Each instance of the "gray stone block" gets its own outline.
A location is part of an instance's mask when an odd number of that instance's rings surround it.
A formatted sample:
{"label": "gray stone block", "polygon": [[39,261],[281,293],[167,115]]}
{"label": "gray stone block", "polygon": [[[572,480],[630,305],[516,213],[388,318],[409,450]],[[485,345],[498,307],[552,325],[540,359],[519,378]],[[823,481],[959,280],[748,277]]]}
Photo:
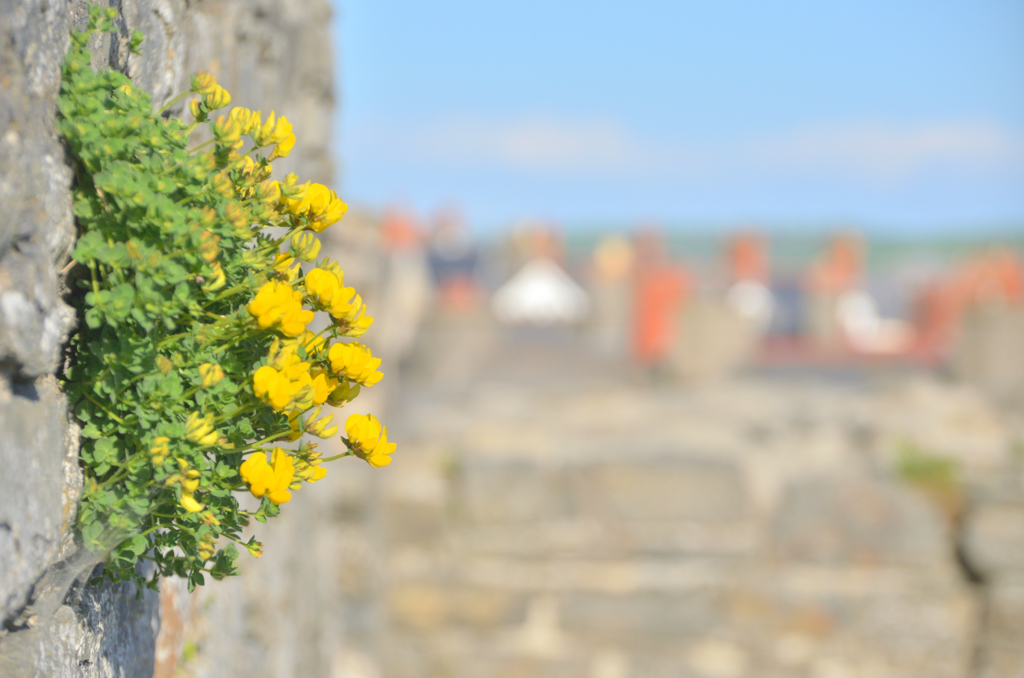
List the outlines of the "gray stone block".
{"label": "gray stone block", "polygon": [[919,494],[894,482],[855,477],[842,479],[813,479],[795,484],[786,491],[772,526],[770,547],[776,557],[789,560],[836,564],[853,563],[876,564],[929,564],[945,560],[949,554],[948,531],[938,511]]}
{"label": "gray stone block", "polygon": [[[0,393],[0,467],[6,470],[0,474],[0,620],[7,621],[16,616],[27,602],[33,587],[60,552],[63,533],[70,527],[77,501],[75,485],[66,483],[66,472],[77,473],[77,446],[72,451],[67,430],[66,402],[51,379],[14,392]],[[65,460],[70,452],[72,458],[65,470]]]}

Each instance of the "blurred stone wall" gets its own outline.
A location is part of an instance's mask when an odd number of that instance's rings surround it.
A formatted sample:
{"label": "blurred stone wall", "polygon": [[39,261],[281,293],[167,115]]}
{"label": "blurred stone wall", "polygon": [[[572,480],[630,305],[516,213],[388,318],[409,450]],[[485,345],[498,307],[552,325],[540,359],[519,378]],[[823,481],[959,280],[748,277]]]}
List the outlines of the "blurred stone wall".
{"label": "blurred stone wall", "polygon": [[[620,365],[588,358],[577,337],[498,330],[483,316],[473,322],[434,315],[388,427],[400,447],[385,473],[360,468],[344,498],[352,545],[336,574],[350,620],[348,671],[357,678],[562,678],[918,678],[1021,678],[1024,669],[1024,463],[1020,457],[1024,418],[996,407],[977,391],[921,375],[895,374],[840,378],[812,374],[727,380],[698,386],[645,382]],[[460,361],[473,378],[462,380],[436,372],[437,364]]]}
{"label": "blurred stone wall", "polygon": [[[65,599],[66,588],[88,562],[75,557],[71,534],[80,479],[77,464],[77,435],[55,377],[62,363],[62,345],[76,321],[63,299],[60,275],[76,239],[69,188],[73,177],[54,127],[61,64],[72,27],[84,27],[88,4],[82,0],[0,0],[0,255],[0,469],[0,663],[0,674],[54,676],[149,676],[153,670],[155,638],[160,627],[159,597],[151,591],[136,599],[134,587],[73,587]],[[333,61],[330,30],[331,9],[327,0],[110,0],[119,9],[121,34],[94,41],[94,65],[124,69],[158,106],[188,87],[188,75],[200,69],[210,70],[233,95],[233,103],[287,115],[294,124],[298,144],[278,171],[296,171],[306,179],[329,183],[333,172],[328,147],[334,101]],[[134,28],[146,35],[141,57],[128,54],[128,37]]]}

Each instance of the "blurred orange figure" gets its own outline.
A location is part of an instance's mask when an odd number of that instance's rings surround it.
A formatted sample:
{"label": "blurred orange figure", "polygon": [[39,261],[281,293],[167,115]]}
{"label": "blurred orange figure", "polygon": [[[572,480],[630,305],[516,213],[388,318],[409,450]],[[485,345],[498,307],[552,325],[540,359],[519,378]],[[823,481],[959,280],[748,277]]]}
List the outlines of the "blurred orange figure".
{"label": "blurred orange figure", "polygon": [[666,359],[671,352],[677,331],[675,322],[688,285],[684,272],[669,262],[663,238],[654,232],[644,232],[637,236],[636,247],[634,301],[634,355],[641,364],[649,366],[655,365]]}
{"label": "blurred orange figure", "polygon": [[729,246],[728,256],[733,282],[749,280],[767,283],[769,276],[769,261],[766,245],[762,238],[752,233],[747,233],[738,236],[732,240]]}

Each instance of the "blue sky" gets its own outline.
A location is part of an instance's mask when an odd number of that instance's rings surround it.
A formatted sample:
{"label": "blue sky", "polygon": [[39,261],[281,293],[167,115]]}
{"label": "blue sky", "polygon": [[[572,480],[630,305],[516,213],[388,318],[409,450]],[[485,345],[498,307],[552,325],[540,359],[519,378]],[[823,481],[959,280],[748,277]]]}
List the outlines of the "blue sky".
{"label": "blue sky", "polygon": [[1018,0],[809,2],[717,0],[705,2],[601,1],[335,0],[336,53],[341,77],[336,137],[342,194],[352,203],[376,206],[399,204],[424,214],[457,203],[477,230],[487,231],[524,218],[546,219],[571,227],[655,221],[668,225],[726,226],[752,222],[780,228],[826,228],[840,223],[912,234],[1024,223],[1024,4]]}

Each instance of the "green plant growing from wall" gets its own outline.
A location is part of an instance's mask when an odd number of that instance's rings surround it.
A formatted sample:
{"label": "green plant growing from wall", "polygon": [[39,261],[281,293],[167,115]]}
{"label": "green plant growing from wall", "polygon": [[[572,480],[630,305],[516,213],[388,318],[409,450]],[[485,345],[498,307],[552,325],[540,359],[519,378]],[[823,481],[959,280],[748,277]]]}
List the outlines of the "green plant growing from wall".
{"label": "green plant growing from wall", "polygon": [[[347,206],[328,188],[289,176],[281,181],[270,180],[273,160],[288,155],[296,139],[286,118],[237,107],[214,118],[211,114],[230,105],[230,96],[208,72],[193,76],[190,89],[159,111],[120,71],[91,69],[88,45],[95,33],[114,32],[115,10],[91,7],[87,30],[73,33],[63,70],[58,126],[75,165],[74,210],[81,234],[73,254],[80,326],[69,345],[71,363],[63,383],[82,430],[81,463],[85,479],[77,521],[86,548],[106,554],[105,577],[154,585],[161,575],[187,576],[191,588],[204,583],[204,573],[219,578],[236,573],[237,543],[259,557],[263,545],[240,535],[251,518],[264,523],[299,489],[324,477],[323,461],[357,455],[376,467],[388,464],[394,445],[375,416],[352,414],[345,423],[345,453],[326,459],[304,435],[332,439],[340,429],[321,408],[344,405],[381,378],[378,359],[356,341],[372,323],[358,294],[345,284],[338,264],[319,256],[321,244],[316,235],[343,217]],[[161,114],[191,93],[192,124]],[[242,510],[236,495],[247,491],[262,501],[255,511]],[[155,562],[155,574],[146,582],[135,567],[140,558]],[[204,125],[210,139],[189,149],[191,133]],[[318,333],[307,328],[318,315],[329,320]],[[130,43],[136,52],[143,36],[135,32]]]}

